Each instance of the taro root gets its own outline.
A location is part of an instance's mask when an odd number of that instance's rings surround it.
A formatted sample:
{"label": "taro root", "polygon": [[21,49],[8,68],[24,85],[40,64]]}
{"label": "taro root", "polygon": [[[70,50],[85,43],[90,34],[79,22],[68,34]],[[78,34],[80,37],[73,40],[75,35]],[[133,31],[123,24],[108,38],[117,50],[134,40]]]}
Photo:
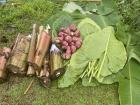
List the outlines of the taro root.
{"label": "taro root", "polygon": [[63,54],[62,55],[63,59],[70,59],[72,55],[72,54],[76,52],[76,50],[80,48],[82,44],[82,38],[80,36],[80,30],[76,28],[76,25],[74,24],[69,25],[67,28],[61,28],[58,34],[58,36],[56,40],[55,41],[56,43],[60,45],[63,50]]}
{"label": "taro root", "polygon": [[7,60],[10,54],[11,50],[12,49],[8,48],[4,47],[4,48],[0,50],[0,82],[1,82],[5,81],[7,77],[7,73],[6,66]]}
{"label": "taro root", "polygon": [[13,73],[15,74],[19,74],[24,75],[26,74],[27,62],[27,56],[29,51],[30,39],[28,36],[23,35],[19,34],[17,37],[16,41],[11,52],[11,54],[7,64],[7,69]]}
{"label": "taro root", "polygon": [[38,76],[41,69],[41,67],[43,63],[44,58],[50,47],[51,41],[51,36],[49,32],[49,27],[47,27],[47,29],[42,32],[40,37],[40,41],[35,55],[34,63],[34,67],[36,71],[36,72]]}
{"label": "taro root", "polygon": [[52,44],[50,51],[50,62],[51,74],[51,78],[52,80],[56,79],[62,75],[63,73],[64,75],[64,70],[62,62],[61,52],[60,51],[56,46],[55,44]]}

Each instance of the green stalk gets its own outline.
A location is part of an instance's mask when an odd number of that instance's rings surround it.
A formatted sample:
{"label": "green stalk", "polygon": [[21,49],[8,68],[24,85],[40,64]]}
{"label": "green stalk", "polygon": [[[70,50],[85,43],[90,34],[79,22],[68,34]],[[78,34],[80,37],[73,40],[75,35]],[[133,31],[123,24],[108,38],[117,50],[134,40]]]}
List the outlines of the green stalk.
{"label": "green stalk", "polygon": [[85,77],[85,76],[88,71],[88,67],[81,75],[80,77],[82,78]]}
{"label": "green stalk", "polygon": [[91,81],[93,76],[92,75],[95,69],[93,67],[91,73],[89,80],[89,84]]}
{"label": "green stalk", "polygon": [[91,62],[93,63],[91,64],[92,66],[90,70],[90,75],[91,73],[89,80],[89,84],[91,82],[93,75],[92,74],[94,73],[95,67],[94,69],[96,62],[96,60]]}
{"label": "green stalk", "polygon": [[93,77],[97,74],[99,65],[100,64],[96,65],[94,75],[93,73]]}
{"label": "green stalk", "polygon": [[91,70],[91,62],[89,62],[88,67],[88,74],[87,72],[88,77],[89,77]]}

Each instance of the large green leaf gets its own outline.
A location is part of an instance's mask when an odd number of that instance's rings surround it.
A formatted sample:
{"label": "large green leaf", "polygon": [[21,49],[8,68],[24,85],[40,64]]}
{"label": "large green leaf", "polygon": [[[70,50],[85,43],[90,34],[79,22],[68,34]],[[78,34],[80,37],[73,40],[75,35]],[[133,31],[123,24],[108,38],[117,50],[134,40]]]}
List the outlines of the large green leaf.
{"label": "large green leaf", "polygon": [[87,15],[94,20],[101,28],[105,28],[107,26],[112,26],[116,25],[116,23],[120,20],[120,16],[118,14],[115,4],[113,0],[102,0],[102,2],[100,4],[90,3],[84,8],[91,13],[93,14]]}
{"label": "large green leaf", "polygon": [[88,11],[91,11],[97,13],[101,15],[107,15],[113,12],[113,8],[106,7],[103,5],[96,6],[98,5],[94,3],[88,3],[85,8],[87,12]]}
{"label": "large green leaf", "polygon": [[[122,43],[123,42],[117,41],[114,35],[115,34],[113,29],[112,27],[108,27],[102,30],[103,33],[100,33],[100,37],[101,37],[103,38],[103,42],[101,42],[100,43],[99,45],[95,42],[99,40],[98,39],[94,34],[93,37],[94,37],[96,41],[93,42],[93,44],[89,42],[94,38],[89,37],[86,38],[84,42],[87,43],[89,43],[89,45],[87,44],[80,49],[84,49],[89,48],[93,48],[91,55],[88,52],[88,57],[89,61],[99,60],[99,62],[97,64],[98,66],[96,75],[92,76],[95,77],[100,83],[109,84],[116,82],[115,73],[116,73],[121,69],[122,69],[125,63],[127,58],[126,56],[126,52],[124,47]],[[91,46],[96,45],[97,45],[97,47],[101,48],[102,52],[97,52],[101,50],[97,49],[94,50],[94,47]],[[101,40],[101,38],[99,38],[100,42]],[[96,54],[95,56],[92,54]],[[95,33],[96,34],[98,35],[99,34]],[[84,51],[85,50],[81,51],[84,52]],[[96,57],[98,58],[93,58]],[[77,60],[76,62],[78,62]],[[102,35],[103,34],[105,35]],[[99,54],[101,55],[98,55]]]}
{"label": "large green leaf", "polygon": [[[114,79],[112,78],[115,78],[114,75],[110,75],[113,74],[117,73],[120,69],[122,69],[125,63],[127,58],[126,56],[126,52],[124,47],[122,43],[122,42],[119,41],[115,38],[114,33],[115,35],[113,28],[109,27],[111,28],[108,28],[108,36],[106,36],[107,38],[107,42],[105,46],[105,50],[103,54],[100,58],[99,63],[99,70],[97,76],[94,77],[99,81],[99,82],[107,84],[110,84],[114,82]],[[105,32],[106,34],[106,31]]]}
{"label": "large green leaf", "polygon": [[122,75],[119,80],[119,93],[120,105],[139,105],[140,93],[140,75],[139,77],[140,73],[140,65],[135,59],[131,59],[126,65],[122,72]]}
{"label": "large green leaf", "polygon": [[64,15],[60,16],[58,19],[57,18],[53,24],[52,28],[56,30],[55,34],[52,35],[54,35],[58,32],[61,27],[69,27],[67,26],[73,22],[73,21],[72,17],[68,15]]}
{"label": "large green leaf", "polygon": [[79,24],[79,23],[82,19],[86,17],[86,16],[79,13],[74,13],[76,12],[71,13],[67,13],[67,12],[62,11],[60,12],[59,12],[56,14],[52,16],[48,19],[47,24],[49,24],[51,26],[52,36],[55,37],[56,37],[58,32],[61,27],[64,27],[65,28],[72,23],[75,23],[76,25]]}
{"label": "large green leaf", "polygon": [[64,12],[59,12],[61,13],[56,14],[51,17],[50,18],[48,21],[48,22],[50,25],[52,29],[52,36],[55,37],[56,37],[58,32],[61,27],[66,27],[73,22],[73,19],[68,13]]}
{"label": "large green leaf", "polygon": [[83,14],[85,14],[85,11],[78,5],[74,2],[68,2],[70,3],[65,3],[64,8],[63,6],[63,11],[70,13],[72,13],[78,10],[79,11]]}
{"label": "large green leaf", "polygon": [[63,11],[70,13],[76,12],[77,11],[81,13],[81,14],[85,14],[88,18],[89,17],[95,21],[101,28],[105,28],[107,26],[112,26],[116,25],[116,23],[120,20],[120,16],[118,14],[114,0],[103,0],[99,3],[91,2],[86,4],[88,5],[82,6],[80,7],[79,5],[73,2],[67,3],[65,5],[63,9]]}
{"label": "large green leaf", "polygon": [[140,87],[140,75],[139,77],[140,71],[140,42],[140,38],[139,34],[136,33],[132,31],[131,27],[122,23],[118,23],[120,24],[117,24],[117,31],[116,35],[118,39],[122,41],[125,45],[127,50],[128,60],[127,64],[126,65],[122,71],[121,76],[119,79],[119,85],[120,105],[139,105],[140,93],[139,89]]}
{"label": "large green leaf", "polygon": [[118,23],[117,26],[117,30],[116,37],[124,43],[126,47],[128,56],[129,59],[133,58],[137,60],[139,63],[140,61],[140,37],[139,33],[136,33],[131,30],[129,26],[122,23]]}
{"label": "large green leaf", "polygon": [[[103,31],[100,31],[96,33],[91,35],[88,35],[84,41],[82,47],[74,54],[73,54],[69,64],[64,75],[59,81],[59,87],[67,87],[74,84],[80,77],[81,74],[87,66],[89,61],[93,60],[91,59],[96,59],[100,57],[104,50],[106,41],[106,36]],[[96,46],[98,45],[102,45],[100,47]]]}
{"label": "large green leaf", "polygon": [[122,69],[126,61],[126,54],[125,49],[122,43],[116,39],[114,35],[114,31],[112,27],[108,27],[101,30],[99,31],[87,36],[84,41],[82,47],[74,54],[73,54],[65,74],[64,75],[60,80],[59,83],[59,87],[67,87],[74,84],[80,77],[80,76],[82,73],[82,72],[87,70],[89,63],[90,62],[94,61],[99,60],[98,65],[99,68],[98,69],[97,75],[94,76],[99,82],[108,84],[113,83],[114,83],[114,75],[110,75],[116,73],[121,69]]}
{"label": "large green leaf", "polygon": [[96,79],[92,79],[91,83],[90,81],[89,83],[89,78],[85,77],[83,78],[82,79],[82,85],[85,86],[99,86],[100,84]]}
{"label": "large green leaf", "polygon": [[116,24],[120,19],[119,15],[115,12],[111,12],[113,13],[107,15],[95,14],[87,15],[94,20],[101,28],[105,28],[107,26],[115,26]]}
{"label": "large green leaf", "polygon": [[86,18],[82,20],[78,25],[78,27],[81,33],[81,35],[84,39],[87,35],[89,35],[102,29],[93,21],[93,20],[89,18]]}

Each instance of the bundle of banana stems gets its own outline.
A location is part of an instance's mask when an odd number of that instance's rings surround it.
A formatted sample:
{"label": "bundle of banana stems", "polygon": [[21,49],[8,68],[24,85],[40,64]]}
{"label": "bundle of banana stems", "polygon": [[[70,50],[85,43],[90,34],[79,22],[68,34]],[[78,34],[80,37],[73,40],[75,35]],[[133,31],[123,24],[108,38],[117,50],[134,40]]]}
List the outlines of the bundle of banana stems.
{"label": "bundle of banana stems", "polygon": [[19,75],[36,76],[44,87],[48,87],[50,85],[51,81],[56,79],[61,76],[64,72],[64,71],[62,63],[61,52],[57,46],[52,42],[52,38],[50,33],[50,29],[49,25],[45,27],[43,26],[39,26],[38,28],[36,24],[33,24],[33,29],[31,34],[30,35],[24,34],[18,34],[18,35],[11,49],[7,48],[0,49],[0,81],[4,81],[6,79],[6,75],[8,71],[13,73]]}

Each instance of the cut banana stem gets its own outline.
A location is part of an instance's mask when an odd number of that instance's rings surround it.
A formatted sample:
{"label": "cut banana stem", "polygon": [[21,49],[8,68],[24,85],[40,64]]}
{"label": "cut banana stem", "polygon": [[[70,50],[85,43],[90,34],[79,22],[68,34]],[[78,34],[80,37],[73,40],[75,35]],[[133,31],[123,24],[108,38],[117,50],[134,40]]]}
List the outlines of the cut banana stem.
{"label": "cut banana stem", "polygon": [[44,27],[45,26],[40,26],[39,29],[38,38],[37,36],[37,41],[36,50],[38,48],[40,41],[42,31],[43,33]]}

